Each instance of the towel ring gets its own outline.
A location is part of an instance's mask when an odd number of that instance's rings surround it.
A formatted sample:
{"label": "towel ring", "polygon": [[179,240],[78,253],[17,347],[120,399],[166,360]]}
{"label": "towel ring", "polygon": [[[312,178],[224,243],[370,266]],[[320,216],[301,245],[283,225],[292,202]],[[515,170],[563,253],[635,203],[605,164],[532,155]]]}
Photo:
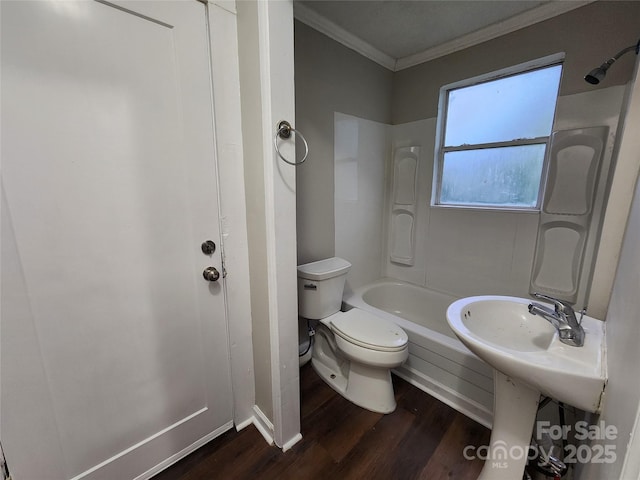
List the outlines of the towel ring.
{"label": "towel ring", "polygon": [[[274,146],[276,151],[278,155],[282,160],[288,164],[296,166],[300,165],[305,162],[307,158],[309,153],[309,149],[308,144],[306,140],[302,134],[291,126],[289,122],[284,120],[279,122],[278,129],[274,138]],[[304,155],[301,161],[297,162],[292,162],[286,159],[282,154],[279,149],[278,144],[278,136],[282,139],[286,139],[290,138],[292,133],[299,137],[303,141],[305,149]]]}

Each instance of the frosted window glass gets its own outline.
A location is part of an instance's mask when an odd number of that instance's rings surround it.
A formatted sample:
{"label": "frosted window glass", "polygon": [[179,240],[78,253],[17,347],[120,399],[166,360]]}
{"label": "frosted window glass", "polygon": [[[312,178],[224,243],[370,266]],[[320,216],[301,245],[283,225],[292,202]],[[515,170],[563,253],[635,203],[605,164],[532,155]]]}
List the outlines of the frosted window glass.
{"label": "frosted window glass", "polygon": [[444,155],[440,200],[442,204],[534,208],[537,204],[546,145],[542,144],[528,145],[449,152]]}
{"label": "frosted window glass", "polygon": [[445,135],[445,146],[458,146],[466,144],[476,144],[511,141],[516,139],[535,138],[548,136],[551,132],[561,72],[561,65],[553,66],[450,91],[448,95]]}

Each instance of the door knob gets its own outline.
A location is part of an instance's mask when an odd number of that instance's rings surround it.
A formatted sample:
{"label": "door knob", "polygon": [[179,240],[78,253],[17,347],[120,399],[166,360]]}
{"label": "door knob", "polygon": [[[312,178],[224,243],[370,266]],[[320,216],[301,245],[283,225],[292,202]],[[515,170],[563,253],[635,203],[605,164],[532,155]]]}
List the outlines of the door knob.
{"label": "door knob", "polygon": [[214,267],[208,267],[203,271],[203,275],[204,279],[210,282],[214,282],[218,280],[220,276],[220,275],[216,268]]}

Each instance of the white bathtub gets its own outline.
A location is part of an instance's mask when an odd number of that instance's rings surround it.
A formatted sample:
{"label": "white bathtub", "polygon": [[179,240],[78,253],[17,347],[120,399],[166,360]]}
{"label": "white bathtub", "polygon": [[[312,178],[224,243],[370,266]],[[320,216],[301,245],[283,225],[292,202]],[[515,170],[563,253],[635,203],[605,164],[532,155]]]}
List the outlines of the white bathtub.
{"label": "white bathtub", "polygon": [[446,318],[447,307],[457,298],[393,279],[382,279],[358,289],[343,300],[347,308],[357,307],[393,321],[407,332],[409,339],[409,358],[400,368],[394,371],[397,375],[489,428],[492,421],[493,397],[493,370],[469,351],[455,336],[449,327]]}

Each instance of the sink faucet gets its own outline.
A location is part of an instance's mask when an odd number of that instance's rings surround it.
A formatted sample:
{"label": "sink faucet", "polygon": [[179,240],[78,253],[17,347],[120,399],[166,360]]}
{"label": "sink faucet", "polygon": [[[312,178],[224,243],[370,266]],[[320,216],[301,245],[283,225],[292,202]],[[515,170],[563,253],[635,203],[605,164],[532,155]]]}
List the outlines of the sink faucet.
{"label": "sink faucet", "polygon": [[[557,329],[559,336],[561,342],[571,346],[582,347],[584,343],[585,332],[581,325],[582,315],[579,322],[572,307],[568,303],[553,297],[537,293],[532,294],[537,298],[548,300],[554,304],[553,310],[548,307],[533,301],[528,307],[529,312],[534,315],[539,315],[548,321]],[[584,315],[584,309],[581,314]]]}

